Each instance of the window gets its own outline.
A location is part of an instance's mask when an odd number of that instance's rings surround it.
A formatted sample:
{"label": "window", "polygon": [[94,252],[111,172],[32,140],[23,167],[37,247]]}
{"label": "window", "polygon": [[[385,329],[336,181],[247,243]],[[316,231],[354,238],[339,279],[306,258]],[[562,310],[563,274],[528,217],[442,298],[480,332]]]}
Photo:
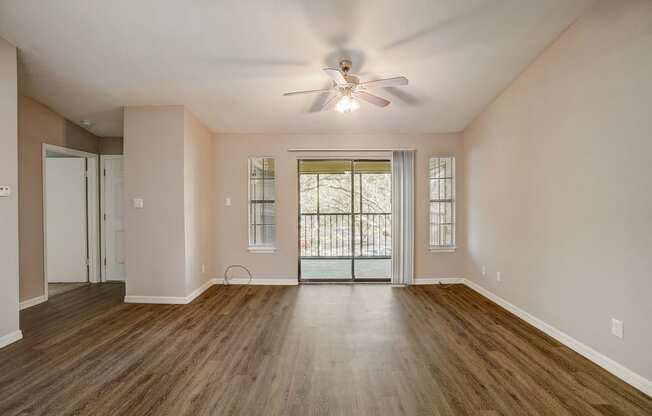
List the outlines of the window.
{"label": "window", "polygon": [[251,157],[248,164],[249,200],[249,251],[269,252],[274,250],[275,234],[275,166],[274,159],[261,157]]}
{"label": "window", "polygon": [[429,243],[431,251],[446,251],[455,249],[455,159],[452,157],[434,157],[429,160],[430,208],[430,236]]}

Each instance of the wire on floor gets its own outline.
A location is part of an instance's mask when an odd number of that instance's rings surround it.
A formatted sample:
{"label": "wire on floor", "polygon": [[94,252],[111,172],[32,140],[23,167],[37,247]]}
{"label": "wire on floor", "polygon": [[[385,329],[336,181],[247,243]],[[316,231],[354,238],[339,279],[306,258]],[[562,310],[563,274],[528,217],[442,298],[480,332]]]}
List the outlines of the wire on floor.
{"label": "wire on floor", "polygon": [[224,274],[223,283],[224,285],[228,285],[230,284],[230,280],[228,276],[228,272],[232,269],[237,268],[245,270],[249,277],[249,279],[246,284],[250,285],[253,278],[252,274],[249,269],[242,265],[236,264],[234,265],[230,265],[225,269]]}

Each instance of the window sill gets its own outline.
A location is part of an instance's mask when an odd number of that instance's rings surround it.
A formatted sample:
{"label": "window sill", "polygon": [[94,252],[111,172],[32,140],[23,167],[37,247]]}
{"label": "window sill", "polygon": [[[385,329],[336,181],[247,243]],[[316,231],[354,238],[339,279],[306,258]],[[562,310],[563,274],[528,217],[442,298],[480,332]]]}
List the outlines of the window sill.
{"label": "window sill", "polygon": [[247,250],[251,253],[262,254],[268,254],[273,253],[277,250],[276,249],[275,247],[267,246],[249,246]]}
{"label": "window sill", "polygon": [[456,247],[429,247],[429,251],[431,252],[440,253],[451,253],[456,251]]}

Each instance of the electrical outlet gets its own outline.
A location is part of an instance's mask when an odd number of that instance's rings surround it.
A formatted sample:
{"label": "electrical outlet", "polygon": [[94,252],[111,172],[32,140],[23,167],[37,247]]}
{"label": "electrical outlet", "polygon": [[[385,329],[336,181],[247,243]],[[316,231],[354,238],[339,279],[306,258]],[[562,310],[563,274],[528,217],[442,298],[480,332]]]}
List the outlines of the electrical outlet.
{"label": "electrical outlet", "polygon": [[484,264],[482,267],[482,272],[481,270],[482,276],[486,276],[486,267]]}
{"label": "electrical outlet", "polygon": [[501,276],[501,272],[496,272],[496,280],[499,282],[501,282],[502,278]]}
{"label": "electrical outlet", "polygon": [[623,331],[623,321],[612,318],[612,322],[611,331],[612,335],[622,339],[624,334]]}
{"label": "electrical outlet", "polygon": [[134,208],[141,209],[144,207],[144,200],[141,198],[134,198],[133,200],[133,204]]}
{"label": "electrical outlet", "polygon": [[9,197],[11,194],[11,190],[10,186],[4,185],[0,185],[0,197]]}

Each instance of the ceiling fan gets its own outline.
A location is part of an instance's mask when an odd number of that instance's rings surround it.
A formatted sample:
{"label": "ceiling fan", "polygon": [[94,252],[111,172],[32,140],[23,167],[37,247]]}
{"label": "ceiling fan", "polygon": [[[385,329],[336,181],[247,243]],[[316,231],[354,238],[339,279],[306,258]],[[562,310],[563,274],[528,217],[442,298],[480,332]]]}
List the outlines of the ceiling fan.
{"label": "ceiling fan", "polygon": [[322,89],[301,91],[285,93],[284,96],[288,96],[321,93],[334,93],[322,106],[321,111],[334,109],[342,113],[347,113],[355,111],[360,107],[358,100],[364,101],[380,107],[385,107],[389,105],[390,101],[376,95],[372,94],[368,91],[374,88],[401,86],[408,84],[408,79],[402,76],[398,77],[363,82],[362,83],[356,75],[349,74],[352,64],[351,60],[342,60],[339,64],[340,69],[328,68],[322,69],[334,82],[333,87]]}

